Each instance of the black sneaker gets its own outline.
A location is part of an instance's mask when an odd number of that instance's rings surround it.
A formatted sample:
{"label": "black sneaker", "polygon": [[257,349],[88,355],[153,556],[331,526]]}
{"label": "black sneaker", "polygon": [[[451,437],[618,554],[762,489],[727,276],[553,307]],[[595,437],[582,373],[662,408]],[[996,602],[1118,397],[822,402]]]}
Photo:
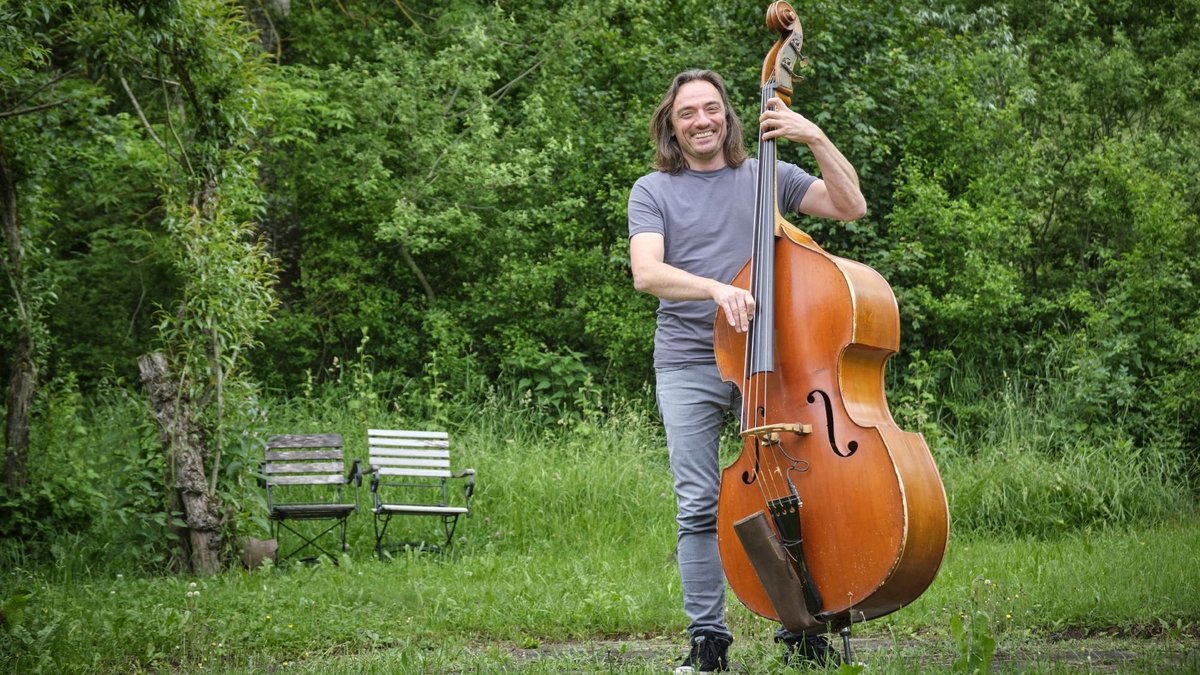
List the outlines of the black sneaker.
{"label": "black sneaker", "polygon": [[839,666],[842,662],[841,654],[832,646],[824,635],[801,635],[794,638],[775,638],[785,644],[784,661],[786,666],[798,667],[807,665],[822,668]]}
{"label": "black sneaker", "polygon": [[728,670],[727,650],[732,641],[730,638],[718,634],[704,633],[698,633],[691,638],[691,646],[690,653],[674,671],[675,675],[689,675],[703,673],[709,673]]}

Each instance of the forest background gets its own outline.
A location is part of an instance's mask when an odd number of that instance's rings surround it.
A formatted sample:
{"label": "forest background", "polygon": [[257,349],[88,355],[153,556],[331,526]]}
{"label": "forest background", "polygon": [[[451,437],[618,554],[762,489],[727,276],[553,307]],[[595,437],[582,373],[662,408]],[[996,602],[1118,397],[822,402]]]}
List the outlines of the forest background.
{"label": "forest background", "polygon": [[[380,2],[30,0],[0,4],[0,183],[5,241],[0,311],[6,445],[0,556],[22,565],[90,555],[100,568],[160,571],[197,566],[172,543],[189,528],[261,536],[264,513],[254,474],[265,434],[315,430],[279,427],[288,406],[374,410],[399,422],[469,431],[484,410],[512,413],[547,434],[571,434],[631,409],[653,430],[651,351],[655,300],[632,290],[624,214],[629,187],[649,169],[648,117],[676,71],[709,66],[725,74],[743,121],[756,118],[759,69],[771,39],[763,26],[764,3],[661,0]],[[1047,536],[1115,524],[1146,525],[1193,517],[1200,466],[1200,106],[1200,1],[837,2],[795,2],[805,28],[808,65],[793,106],[821,125],[858,169],[871,212],[853,224],[798,220],[829,252],[866,262],[890,280],[900,304],[903,351],[888,364],[889,398],[900,426],[924,433],[944,474],[956,532]],[[205,522],[184,511],[176,472],[183,448],[164,430],[141,382],[150,354],[160,354],[199,457],[202,481],[222,509]],[[783,144],[780,157],[816,170],[804,149]]]}

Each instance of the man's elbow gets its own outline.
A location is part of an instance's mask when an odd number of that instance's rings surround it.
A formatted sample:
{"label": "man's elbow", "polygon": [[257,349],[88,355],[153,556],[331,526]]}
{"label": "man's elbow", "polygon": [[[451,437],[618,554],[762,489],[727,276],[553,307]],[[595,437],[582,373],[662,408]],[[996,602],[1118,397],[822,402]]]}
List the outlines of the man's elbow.
{"label": "man's elbow", "polygon": [[631,266],[631,274],[634,289],[640,292],[649,294],[657,297],[661,281],[661,277],[658,273],[657,266],[652,263],[647,263],[643,261],[641,264],[635,264]]}
{"label": "man's elbow", "polygon": [[848,222],[857,220],[865,216],[868,210],[865,198],[860,197],[841,209],[840,220]]}
{"label": "man's elbow", "polygon": [[646,274],[640,272],[635,268],[632,272],[633,285],[636,291],[647,293],[651,293],[650,288],[651,286]]}

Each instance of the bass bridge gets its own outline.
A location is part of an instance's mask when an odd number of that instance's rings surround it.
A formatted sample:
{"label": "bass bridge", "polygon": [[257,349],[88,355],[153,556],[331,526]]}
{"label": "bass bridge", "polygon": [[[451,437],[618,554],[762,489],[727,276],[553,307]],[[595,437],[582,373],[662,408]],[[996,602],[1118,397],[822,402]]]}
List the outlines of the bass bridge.
{"label": "bass bridge", "polygon": [[812,425],[800,423],[778,423],[763,425],[743,430],[740,435],[744,438],[752,437],[757,438],[759,442],[765,445],[775,445],[781,442],[781,434],[790,433],[801,436],[812,434]]}

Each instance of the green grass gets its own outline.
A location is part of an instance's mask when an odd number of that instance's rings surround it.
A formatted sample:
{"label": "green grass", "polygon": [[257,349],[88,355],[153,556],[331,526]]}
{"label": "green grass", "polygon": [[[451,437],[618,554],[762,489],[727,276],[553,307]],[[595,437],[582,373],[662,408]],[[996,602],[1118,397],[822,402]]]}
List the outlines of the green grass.
{"label": "green grass", "polygon": [[[479,472],[472,518],[461,521],[452,550],[444,556],[409,552],[383,562],[374,559],[370,515],[364,511],[351,518],[350,551],[337,566],[324,562],[196,578],[147,574],[123,558],[121,548],[92,534],[56,538],[49,560],[0,547],[0,598],[6,621],[0,632],[0,671],[9,672],[426,672],[660,672],[681,657],[685,626],[674,559],[674,506],[660,428],[650,413],[633,404],[594,416],[546,420],[491,400],[464,413],[452,428],[458,462]],[[1200,523],[1190,509],[1176,517],[1098,527],[1077,524],[1039,536],[960,530],[955,513],[948,556],[936,581],[919,600],[897,613],[855,628],[855,648],[873,672],[964,671],[985,666],[1016,672],[1085,672],[1093,668],[1137,672],[1197,672],[1200,641]],[[349,455],[364,457],[367,426],[416,427],[393,400],[325,396],[273,409],[265,425],[267,433],[341,432]],[[771,623],[750,614],[730,598],[730,623],[737,637],[731,657],[741,672],[781,673]],[[1009,495],[1021,495],[1021,485],[1045,480],[1015,472],[992,475]],[[951,470],[960,482],[970,475],[970,456],[954,455]],[[1055,507],[1055,502],[1025,501],[1020,517]],[[434,529],[434,522],[409,519],[410,524]]]}
{"label": "green grass", "polygon": [[[167,669],[259,672],[286,664],[300,672],[489,672],[511,669],[545,673],[568,667],[585,671],[643,672],[678,658],[684,626],[669,537],[654,537],[637,546],[595,546],[568,554],[549,546],[523,553],[468,543],[485,534],[467,522],[463,545],[452,555],[409,554],[384,563],[363,555],[345,556],[340,566],[322,564],[226,573],[210,578],[104,578],[54,581],[52,573],[10,570],[3,581],[8,594],[29,594],[28,603],[7,631],[4,657],[13,672],[120,672]],[[1093,651],[1128,652],[1121,662],[1127,668],[1145,660],[1149,672],[1197,666],[1187,655],[1199,646],[1200,576],[1193,557],[1200,548],[1200,525],[1192,522],[1143,530],[1106,532],[1044,541],[985,540],[953,542],[938,581],[916,603],[894,615],[856,628],[854,641],[875,672],[901,672],[918,662],[924,670],[949,667],[959,652],[949,628],[954,615],[988,623],[999,649],[997,664],[1039,670],[1063,654],[1057,639],[1090,636],[1098,644]],[[778,667],[770,623],[731,603],[731,625],[738,637],[733,658],[755,673]]]}

